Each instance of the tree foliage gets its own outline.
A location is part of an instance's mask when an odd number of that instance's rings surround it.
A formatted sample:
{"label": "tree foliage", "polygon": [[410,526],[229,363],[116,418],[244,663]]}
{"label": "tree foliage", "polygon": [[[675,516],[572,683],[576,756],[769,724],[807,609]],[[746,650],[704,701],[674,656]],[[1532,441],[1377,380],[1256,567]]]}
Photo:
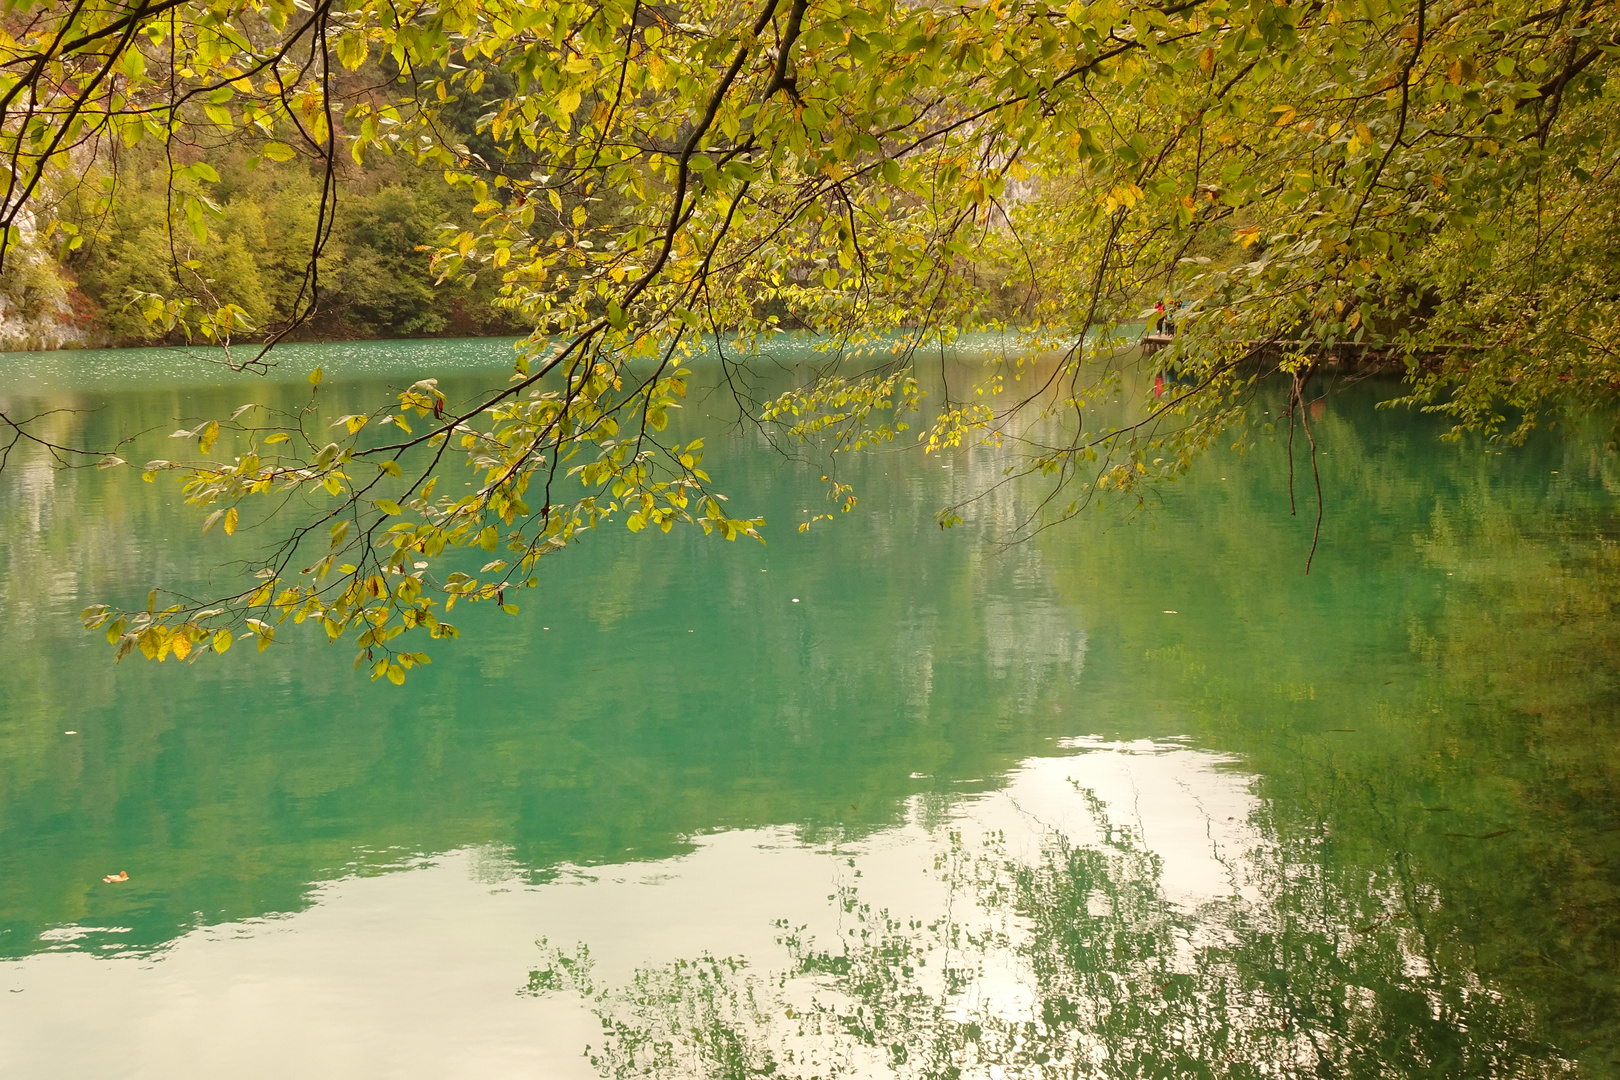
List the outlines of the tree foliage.
{"label": "tree foliage", "polygon": [[[146,468],[181,475],[189,500],[231,532],[252,495],[293,491],[307,514],[262,564],[260,582],[213,606],[152,602],[146,612],[91,611],[120,648],[159,658],[223,646],[245,625],[266,645],[281,619],[319,620],[334,638],[351,630],[376,675],[399,679],[419,655],[394,639],[409,629],[440,635],[455,601],[497,600],[532,580],[536,561],[602,521],[756,536],[760,521],[729,509],[700,466],[701,448],[663,438],[696,334],[722,337],[734,391],[749,398],[751,348],[786,324],[815,328],[830,359],[802,389],[756,405],[756,414],[841,450],[899,438],[915,408],[918,348],[974,326],[1012,326],[1044,363],[994,366],[979,387],[939,403],[921,430],[928,450],[984,438],[1022,448],[1016,471],[1047,475],[1053,495],[1023,527],[1036,530],[1110,494],[1175,476],[1237,416],[1257,377],[1280,367],[1300,385],[1326,356],[1370,351],[1406,362],[1417,401],[1454,414],[1459,425],[1521,436],[1548,407],[1608,401],[1614,385],[1614,10],[1599,0],[1549,6],[1464,0],[1218,0],[909,4],[823,0],[390,3],[81,1],[14,6],[0,47],[0,135],[12,168],[0,215],[10,246],[28,225],[72,248],[84,233],[46,208],[81,182],[92,214],[113,212],[119,155],[158,145],[168,168],[160,233],[204,240],[222,214],[218,160],[237,152],[261,163],[308,158],[316,194],[307,255],[262,339],[270,343],[320,312],[346,188],[365,161],[391,155],[433,172],[471,204],[435,241],[438,279],[498,289],[501,304],[532,331],[505,390],[453,408],[429,380],[324,435],[310,427],[315,415],[219,417],[185,432],[197,454]],[[1180,333],[1160,362],[1180,377],[1143,415],[1098,425],[1087,410],[1114,395],[1124,362],[1116,332],[1161,300],[1179,313]],[[222,340],[255,322],[241,302],[183,289],[145,292],[144,313],[159,324]],[[495,556],[477,575],[427,573],[444,549],[477,545]],[[438,491],[446,456],[464,458],[478,479],[471,496]],[[207,271],[175,257],[173,280]]]}
{"label": "tree foliage", "polygon": [[[93,213],[82,188],[61,207],[62,218],[85,243],[61,255],[60,270],[82,294],[86,337],[112,344],[149,344],[184,341],[190,324],[171,315],[197,304],[207,311],[231,304],[247,323],[232,334],[250,339],[254,329],[290,326],[307,265],[319,207],[319,180],[301,161],[246,166],[247,154],[239,148],[220,157],[220,181],[206,187],[218,213],[208,215],[202,237],[163,227],[171,191],[161,152],[154,146],[124,152],[114,197],[103,213]],[[496,283],[487,280],[469,288],[437,288],[429,260],[441,223],[471,209],[471,199],[420,170],[386,159],[354,174],[338,204],[331,238],[323,250],[320,304],[291,336],[349,339],[521,333],[522,323],[497,304]]]}

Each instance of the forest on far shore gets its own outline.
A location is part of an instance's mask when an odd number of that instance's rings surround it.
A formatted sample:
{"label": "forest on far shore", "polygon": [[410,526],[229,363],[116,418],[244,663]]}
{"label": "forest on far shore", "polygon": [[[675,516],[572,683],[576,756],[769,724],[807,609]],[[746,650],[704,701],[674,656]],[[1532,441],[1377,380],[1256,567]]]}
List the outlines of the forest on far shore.
{"label": "forest on far shore", "polygon": [[[97,216],[88,200],[99,184],[74,189],[57,209],[63,219],[77,223],[79,243],[33,243],[0,274],[0,348],[152,345],[184,340],[183,332],[148,321],[137,297],[196,294],[214,301],[208,306],[239,305],[251,325],[243,337],[288,323],[305,277],[320,204],[320,179],[303,157],[281,163],[233,147],[211,159],[218,178],[206,191],[215,210],[205,217],[206,242],[198,243],[187,228],[171,229],[170,199],[193,185],[180,178],[172,194],[167,183],[170,169],[160,145],[123,148],[110,212]],[[476,198],[466,188],[453,188],[406,156],[375,155],[362,167],[349,163],[320,267],[319,303],[314,317],[287,336],[292,340],[344,340],[405,337],[514,335],[528,332],[524,319],[498,304],[500,280],[493,275],[437,288],[430,261],[442,228],[469,217]]]}

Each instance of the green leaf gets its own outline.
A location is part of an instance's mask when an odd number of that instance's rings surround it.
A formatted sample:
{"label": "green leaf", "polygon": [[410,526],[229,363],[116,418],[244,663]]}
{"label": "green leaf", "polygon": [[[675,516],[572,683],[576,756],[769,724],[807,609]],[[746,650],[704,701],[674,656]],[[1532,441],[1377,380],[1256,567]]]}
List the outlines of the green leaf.
{"label": "green leaf", "polygon": [[261,653],[273,642],[275,634],[274,627],[262,620],[250,618],[245,621],[258,638],[258,648]]}
{"label": "green leaf", "polygon": [[182,200],[183,214],[188,227],[194,238],[201,244],[207,241],[207,229],[202,202],[194,197],[187,196]]}
{"label": "green leaf", "polygon": [[369,46],[363,32],[357,29],[343,34],[337,41],[336,54],[340,63],[349,70],[355,70],[366,61],[369,51]]}

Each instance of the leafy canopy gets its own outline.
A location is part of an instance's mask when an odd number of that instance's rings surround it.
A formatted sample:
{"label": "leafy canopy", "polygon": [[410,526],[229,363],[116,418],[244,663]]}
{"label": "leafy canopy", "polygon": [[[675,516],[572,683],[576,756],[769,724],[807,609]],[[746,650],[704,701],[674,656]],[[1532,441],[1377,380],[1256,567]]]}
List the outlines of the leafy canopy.
{"label": "leafy canopy", "polygon": [[[119,650],[163,658],[225,648],[245,626],[265,647],[286,618],[352,634],[374,676],[400,680],[422,657],[400,635],[447,636],[455,602],[508,599],[533,579],[536,562],[602,522],[758,537],[762,521],[731,512],[701,465],[701,447],[665,437],[698,334],[723,338],[732,388],[749,399],[752,346],[783,327],[814,328],[834,350],[802,389],[752,406],[756,416],[838,451],[900,438],[918,404],[917,347],[973,327],[1014,327],[1041,360],[991,366],[976,393],[940,403],[920,430],[926,450],[982,439],[1015,447],[1013,471],[1048,475],[1053,495],[1024,527],[1041,528],[1108,494],[1177,475],[1240,411],[1257,377],[1280,368],[1302,382],[1326,357],[1370,352],[1406,363],[1414,401],[1452,413],[1460,426],[1520,437],[1548,407],[1607,403],[1616,384],[1615,13],[1612,4],[1370,0],[915,4],[813,0],[408,2],[76,2],[13,4],[0,35],[0,139],[12,167],[0,213],[8,250],[36,235],[75,246],[83,231],[49,209],[96,161],[103,208],[118,199],[118,153],[156,142],[170,170],[169,231],[205,240],[221,148],[250,151],[256,167],[308,170],[321,199],[289,327],[320,308],[322,252],[346,186],[369,158],[399,155],[471,196],[471,214],[446,226],[431,258],[441,282],[498,282],[500,302],[532,329],[506,389],[466,405],[447,402],[432,380],[322,431],[316,407],[288,417],[247,409],[179,433],[197,453],[146,465],[147,476],[177,472],[190,501],[230,533],[255,495],[294,491],[298,518],[248,587],[211,605],[151,601],[144,612],[88,611]],[[1166,396],[1115,424],[1082,421],[1136,360],[1115,334],[1159,303],[1176,315],[1180,333],[1153,362],[1179,374]],[[148,318],[221,342],[248,332],[250,319],[233,305],[149,293],[137,298]],[[433,571],[446,549],[483,545],[493,557],[477,575]],[[438,478],[454,459],[474,470],[473,494],[443,495]],[[461,139],[452,118],[471,115],[476,136]],[[254,328],[268,344],[288,326]]]}

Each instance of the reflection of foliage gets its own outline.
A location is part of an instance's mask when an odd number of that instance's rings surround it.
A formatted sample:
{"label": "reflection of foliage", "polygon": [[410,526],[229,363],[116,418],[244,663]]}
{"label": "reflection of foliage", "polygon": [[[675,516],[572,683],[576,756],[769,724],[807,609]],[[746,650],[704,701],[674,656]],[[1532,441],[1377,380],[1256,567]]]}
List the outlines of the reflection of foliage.
{"label": "reflection of foliage", "polygon": [[528,993],[534,994],[572,989],[588,996],[593,993],[591,978],[594,964],[587,945],[578,945],[572,954],[551,947],[545,938],[536,943],[545,952],[548,963],[544,967],[531,971],[527,988]]}
{"label": "reflection of foliage", "polygon": [[[1258,904],[1230,897],[1185,910],[1165,897],[1158,858],[1123,828],[1107,826],[1102,804],[1087,794],[1107,839],[1095,847],[1051,837],[1035,862],[1018,862],[993,845],[977,856],[941,859],[958,900],[950,916],[925,924],[869,909],[850,888],[839,892],[841,914],[851,920],[832,947],[819,946],[801,929],[781,936],[793,959],[787,970],[765,977],[713,957],[640,971],[627,988],[593,990],[588,979],[568,985],[592,999],[608,1042],[591,1059],[606,1076],[821,1076],[874,1074],[908,1077],[1246,1077],[1575,1076],[1575,1065],[1538,1036],[1535,1010],[1477,976],[1474,953],[1460,935],[1425,924],[1436,895],[1411,910],[1369,917],[1378,896],[1344,895],[1318,867],[1326,854],[1268,842],[1250,853],[1247,891],[1259,890]],[[555,974],[576,965],[564,953],[548,948],[548,966],[530,976],[535,993],[569,988]]]}
{"label": "reflection of foliage", "polygon": [[[1620,594],[1620,556],[1607,518],[1523,513],[1508,501],[1482,491],[1456,516],[1436,511],[1429,528],[1415,538],[1425,559],[1457,583],[1440,610],[1411,626],[1412,646],[1435,683],[1434,699],[1473,698],[1483,711],[1449,723],[1441,751],[1479,762],[1472,791],[1457,785],[1437,789],[1445,806],[1490,801],[1500,808],[1491,832],[1452,825],[1448,860],[1463,866],[1485,863],[1484,872],[1466,874],[1468,889],[1452,918],[1515,987],[1542,1000],[1553,1019],[1594,1042],[1610,1070],[1620,1069],[1620,878],[1614,862],[1620,807],[1620,744],[1614,736],[1620,709],[1620,634],[1614,616],[1614,598]],[[1565,473],[1585,464],[1576,444],[1561,463]],[[1497,848],[1493,855],[1455,850],[1460,845]],[[1492,867],[1520,867],[1511,875],[1492,874]],[[1589,463],[1594,478],[1600,461],[1594,453]],[[1469,739],[1457,745],[1457,730]]]}
{"label": "reflection of foliage", "polygon": [[[1052,603],[1032,548],[984,562],[926,519],[853,514],[840,533],[791,535],[788,564],[770,551],[715,554],[691,539],[661,546],[624,532],[578,553],[545,584],[545,617],[526,624],[474,608],[464,625],[492,634],[485,647],[422,672],[420,695],[391,703],[365,696],[345,657],[313,640],[293,645],[297,658],[267,669],[232,661],[182,680],[84,661],[77,622],[63,613],[99,596],[145,597],[141,554],[163,537],[175,578],[198,590],[227,554],[224,535],[164,532],[171,493],[122,470],[52,470],[44,454],[19,452],[0,480],[1,605],[12,614],[0,637],[0,955],[37,951],[40,932],[67,924],[131,927],[122,948],[158,948],[194,926],[308,908],[311,883],[347,874],[357,851],[421,853],[490,846],[535,876],[566,866],[663,859],[691,850],[690,837],[717,829],[785,826],[858,838],[895,822],[906,797],[1002,774],[1062,731],[1053,703],[1081,674],[1086,639],[1066,607]],[[176,417],[229,406],[244,391],[230,383],[216,390],[123,392],[93,411],[94,398],[57,395],[29,408],[67,407],[45,431],[61,442],[102,443],[111,431],[151,431],[130,457],[162,453]],[[724,436],[724,420],[693,408],[670,421],[686,438],[706,436],[732,471],[739,493],[781,521],[817,504],[819,474]],[[911,474],[860,461],[862,483],[895,501],[921,498]],[[385,383],[382,376],[322,384],[331,413],[350,412]],[[295,409],[308,389],[273,383],[254,392],[268,409]],[[624,673],[630,664],[670,674],[657,693]],[[488,381],[470,374],[440,386],[455,401]],[[100,876],[127,864],[138,888],[107,889]],[[109,739],[64,740],[63,729],[109,732]],[[303,345],[289,355],[313,364]]]}
{"label": "reflection of foliage", "polygon": [[[1473,974],[1506,997],[1536,1004],[1536,1031],[1599,1076],[1620,1072],[1620,849],[1616,848],[1620,647],[1611,601],[1620,591],[1612,499],[1600,486],[1615,460],[1590,429],[1577,440],[1536,439],[1519,458],[1499,456],[1483,440],[1429,447],[1422,429],[1393,411],[1345,408],[1381,389],[1368,383],[1338,396],[1315,422],[1328,501],[1324,549],[1309,580],[1289,577],[1309,542],[1308,529],[1287,518],[1285,460],[1216,461],[1221,496],[1165,497],[1157,532],[1094,531],[1085,560],[1061,565],[1053,581],[1057,593],[1098,612],[1083,705],[1098,732],[1126,737],[1172,732],[1237,755],[1257,774],[1265,827],[1296,867],[1318,866],[1332,896],[1382,898],[1343,925],[1393,924],[1410,935],[1415,956],[1463,949]],[[1143,567],[1219,567],[1219,573],[1144,575]],[[1154,621],[1169,607],[1181,611],[1173,628]],[[1363,941],[1356,965],[1373,962]]]}
{"label": "reflection of foliage", "polygon": [[596,1002],[606,1042],[600,1052],[587,1049],[591,1062],[606,1076],[686,1075],[731,1078],[771,1075],[779,1068],[767,1042],[757,1034],[771,1025],[773,1017],[767,1003],[772,995],[764,983],[747,973],[743,961],[706,955],[636,972],[628,987],[593,992],[589,951],[583,944],[571,955],[540,940],[545,966],[530,972],[526,993],[535,994],[572,990]]}

